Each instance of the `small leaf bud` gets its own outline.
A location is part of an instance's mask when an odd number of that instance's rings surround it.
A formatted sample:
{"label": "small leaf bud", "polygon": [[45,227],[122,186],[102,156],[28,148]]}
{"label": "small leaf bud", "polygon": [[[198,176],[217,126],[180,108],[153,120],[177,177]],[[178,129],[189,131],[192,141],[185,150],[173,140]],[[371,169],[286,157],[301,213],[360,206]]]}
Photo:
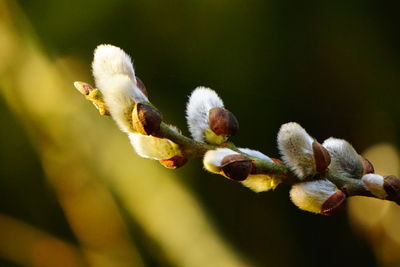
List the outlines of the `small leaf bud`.
{"label": "small leaf bud", "polygon": [[[277,185],[281,184],[281,179],[278,178],[272,175],[262,174],[257,173],[256,168],[254,168],[254,162],[252,162],[253,166],[252,167],[251,172],[245,180],[241,181],[242,184],[250,189],[255,192],[260,192],[267,191],[271,189],[275,189]],[[247,148],[238,148],[239,151],[251,157],[262,160],[268,162],[282,164],[282,162],[278,163],[276,161],[276,159],[271,158],[264,154],[259,151]]]}
{"label": "small leaf bud", "polygon": [[240,154],[236,154],[234,155],[229,155],[223,158],[223,159],[221,163],[221,169],[224,175],[232,180],[241,181],[245,180],[249,175],[251,173],[252,167],[252,160],[251,160],[245,156]]}
{"label": "small leaf bud", "polygon": [[387,195],[386,199],[394,201],[398,204],[400,205],[400,179],[394,176],[388,176],[384,178],[384,184],[383,186],[388,196]]}
{"label": "small leaf bud", "polygon": [[204,168],[209,171],[213,173],[220,173],[222,165],[222,162],[225,157],[231,155],[239,155],[239,153],[227,148],[217,148],[219,149],[211,150],[207,151],[204,156],[203,161]]}
{"label": "small leaf bud", "polygon": [[216,108],[212,108],[209,112],[209,126],[212,131],[217,135],[220,136],[232,136],[236,134],[238,130],[239,126],[239,124],[235,116],[228,110],[222,107],[214,107]]}
{"label": "small leaf bud", "polygon": [[136,79],[136,85],[139,90],[147,97],[148,97],[148,93],[146,88],[142,80],[137,76],[135,77]]}
{"label": "small leaf bud", "polygon": [[329,153],[319,142],[315,141],[314,141],[312,145],[312,146],[314,157],[316,167],[316,171],[321,174],[324,175],[326,172],[331,160]]}
{"label": "small leaf bud", "polygon": [[345,193],[341,191],[337,191],[326,200],[322,205],[321,210],[321,214],[326,215],[334,215],[343,210],[344,206],[345,208],[346,197]]}
{"label": "small leaf bud", "polygon": [[149,105],[141,103],[136,103],[134,108],[132,112],[132,117],[133,129],[142,134],[147,135],[156,135],[160,128],[160,123],[161,125],[162,119],[161,114],[153,107]]}
{"label": "small leaf bud", "polygon": [[169,169],[176,169],[181,167],[187,162],[187,158],[183,156],[178,155],[169,159],[163,160],[158,161],[165,167]]}
{"label": "small leaf bud", "polygon": [[367,159],[363,157],[361,157],[363,164],[364,169],[364,173],[367,174],[374,173],[375,171],[373,166],[371,162]]}

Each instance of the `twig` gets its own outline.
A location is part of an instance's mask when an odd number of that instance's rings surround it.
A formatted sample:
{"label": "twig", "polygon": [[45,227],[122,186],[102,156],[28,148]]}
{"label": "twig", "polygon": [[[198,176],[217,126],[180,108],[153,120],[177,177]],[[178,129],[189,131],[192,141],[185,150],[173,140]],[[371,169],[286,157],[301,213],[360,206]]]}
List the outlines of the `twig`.
{"label": "twig", "polygon": [[352,196],[364,196],[380,198],[400,203],[400,180],[392,176],[385,177],[375,174],[371,163],[359,155],[347,141],[330,137],[322,145],[315,140],[297,123],[283,124],[278,134],[278,146],[284,162],[271,158],[257,151],[237,147],[227,139],[238,131],[238,122],[232,113],[224,108],[222,100],[213,90],[202,87],[197,88],[190,97],[187,108],[187,119],[192,138],[187,137],[174,127],[163,122],[160,112],[149,102],[143,82],[137,78],[129,56],[119,48],[109,45],[100,45],[95,52],[95,58],[92,66],[98,89],[82,82],[75,82],[75,87],[90,101],[95,105],[101,115],[111,115],[122,131],[127,133],[136,152],[141,156],[159,160],[161,164],[169,168],[178,168],[191,158],[202,158],[204,167],[208,170],[239,182],[257,192],[265,191],[275,188],[279,183],[292,186],[290,193],[292,201],[301,209],[324,214],[332,214],[342,206],[346,198]]}

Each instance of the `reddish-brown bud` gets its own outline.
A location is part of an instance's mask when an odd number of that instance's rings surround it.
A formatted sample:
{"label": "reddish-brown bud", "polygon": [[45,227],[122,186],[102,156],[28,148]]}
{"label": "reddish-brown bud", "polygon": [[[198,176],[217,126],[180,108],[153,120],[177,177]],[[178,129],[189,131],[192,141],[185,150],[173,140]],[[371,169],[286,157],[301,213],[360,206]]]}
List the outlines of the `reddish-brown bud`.
{"label": "reddish-brown bud", "polygon": [[231,136],[235,135],[239,128],[239,124],[235,116],[228,110],[224,108],[218,107],[216,108],[212,108],[209,112],[209,124],[210,128],[216,135],[220,136],[222,135],[227,136]]}
{"label": "reddish-brown bud", "polygon": [[341,191],[337,191],[337,192],[330,196],[322,205],[321,210],[321,214],[328,215],[333,215],[338,213],[338,212],[342,211],[345,206],[345,203],[346,197],[345,193]]}
{"label": "reddish-brown bud", "polygon": [[386,199],[391,200],[395,202],[400,205],[400,179],[394,176],[388,176],[384,178],[384,184],[383,186],[388,196],[387,195]]}
{"label": "reddish-brown bud", "polygon": [[319,142],[315,141],[314,141],[312,145],[313,151],[316,167],[316,171],[321,174],[325,174],[328,167],[331,161],[331,159],[329,153],[326,148],[322,146]]}
{"label": "reddish-brown bud", "polygon": [[132,112],[132,121],[134,129],[138,132],[145,135],[156,135],[160,128],[160,123],[161,125],[162,119],[161,114],[153,107],[149,105],[141,103],[137,103],[134,108]]}
{"label": "reddish-brown bud", "polygon": [[367,159],[363,157],[361,157],[363,163],[364,173],[364,174],[368,174],[376,172],[374,170],[374,168],[371,162]]}
{"label": "reddish-brown bud", "polygon": [[187,158],[182,156],[178,156],[178,155],[166,160],[160,160],[159,162],[165,167],[171,169],[176,169],[181,167],[187,162]]}
{"label": "reddish-brown bud", "polygon": [[233,180],[240,181],[242,181],[246,179],[251,172],[252,168],[252,160],[243,155],[239,154],[236,154],[227,156],[222,160],[221,165],[221,169],[224,174],[229,178]]}
{"label": "reddish-brown bud", "polygon": [[148,97],[147,89],[146,88],[142,80],[137,76],[136,77],[136,84],[137,86],[141,91],[144,95]]}
{"label": "reddish-brown bud", "polygon": [[272,161],[277,164],[283,165],[283,162],[280,160],[275,158],[271,158]]}

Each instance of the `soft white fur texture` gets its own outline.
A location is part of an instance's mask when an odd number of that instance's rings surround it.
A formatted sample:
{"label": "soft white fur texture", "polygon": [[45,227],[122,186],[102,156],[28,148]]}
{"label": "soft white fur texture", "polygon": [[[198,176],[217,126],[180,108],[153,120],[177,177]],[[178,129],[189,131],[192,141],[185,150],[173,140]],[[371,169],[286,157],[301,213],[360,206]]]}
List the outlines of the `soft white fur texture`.
{"label": "soft white fur texture", "polygon": [[209,113],[210,109],[217,107],[224,107],[223,102],[215,91],[205,87],[197,87],[192,93],[189,98],[186,109],[186,116],[188,124],[189,130],[194,140],[201,142],[204,142],[204,134],[205,130],[209,128]]}
{"label": "soft white fur texture", "polygon": [[387,193],[384,189],[384,177],[380,175],[376,174],[367,174],[362,177],[362,180],[366,188],[374,195],[379,198],[383,199],[387,197]]}
{"label": "soft white fur texture", "polygon": [[134,93],[133,93],[135,89],[130,78],[124,75],[115,75],[103,81],[102,84],[108,90],[102,91],[105,102],[109,110],[112,117],[115,121],[121,130],[126,133],[133,132],[132,125],[132,111],[135,103],[134,98]]}
{"label": "soft white fur texture", "polygon": [[127,133],[132,132],[131,119],[131,112],[135,102],[148,102],[147,98],[136,86],[135,72],[130,57],[121,49],[111,45],[99,45],[95,50],[92,65],[93,74],[96,82],[96,86],[102,93],[106,104],[112,116],[122,131]]}
{"label": "soft white fur texture", "polygon": [[[226,148],[217,148],[219,149],[209,151],[204,155],[203,164],[205,169],[213,173],[219,173],[221,169],[221,164],[223,160],[226,156],[240,154],[230,149]],[[280,181],[273,178],[273,177],[263,174],[253,174],[255,175],[250,175],[244,180],[240,182],[245,186],[256,192],[260,192],[267,191],[274,188],[278,185]],[[245,148],[238,148],[242,153],[258,158],[268,161],[273,162],[269,157],[261,153],[261,152]]]}
{"label": "soft white fur texture", "polygon": [[329,197],[337,191],[337,187],[331,182],[327,180],[316,180],[314,181],[304,182],[293,185],[290,191],[290,196],[293,203],[298,207],[303,210],[309,211],[311,212],[320,213],[322,205]]}
{"label": "soft white fur texture", "polygon": [[231,155],[240,154],[228,148],[219,148],[215,150],[210,150],[205,153],[203,160],[203,164],[205,169],[213,173],[219,173],[221,166],[222,161],[226,156]]}
{"label": "soft white fur texture", "polygon": [[256,150],[251,149],[247,148],[238,148],[238,150],[245,154],[246,154],[253,157],[273,163],[273,160],[271,158],[264,154]]}
{"label": "soft white fur texture", "polygon": [[345,140],[331,137],[324,141],[323,145],[328,151],[330,155],[331,159],[331,163],[329,168],[334,171],[341,175],[354,178],[358,178],[362,175],[364,170],[362,161],[360,156],[352,146],[350,143]]}
{"label": "soft white fur texture", "polygon": [[282,125],[279,131],[277,140],[278,142],[278,147],[282,156],[282,158],[285,163],[299,178],[304,178],[311,175],[315,173],[315,166],[313,153],[312,144],[314,140],[300,125],[294,122],[290,122]]}
{"label": "soft white fur texture", "polygon": [[138,155],[142,157],[157,160],[164,160],[172,158],[174,156],[182,154],[179,149],[178,145],[168,139],[163,138],[159,138],[151,136],[143,135],[136,133],[130,133],[128,136],[133,147]]}
{"label": "soft white fur texture", "polygon": [[96,78],[96,82],[101,82],[102,79],[106,79],[114,75],[124,75],[128,76],[131,80],[135,81],[135,72],[133,66],[132,61],[129,55],[127,54],[120,48],[112,45],[105,44],[97,46],[94,52],[94,60],[92,65],[93,73]]}

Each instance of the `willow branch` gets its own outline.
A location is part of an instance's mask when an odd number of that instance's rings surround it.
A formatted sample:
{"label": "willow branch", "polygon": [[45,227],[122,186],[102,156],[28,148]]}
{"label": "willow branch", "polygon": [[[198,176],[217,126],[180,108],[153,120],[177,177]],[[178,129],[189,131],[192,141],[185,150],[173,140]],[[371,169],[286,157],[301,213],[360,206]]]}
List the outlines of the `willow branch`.
{"label": "willow branch", "polygon": [[[254,174],[259,174],[274,175],[280,178],[283,184],[291,185],[305,181],[297,176],[286,166],[282,164],[277,164],[241,153],[232,142],[225,142],[219,145],[208,144],[196,141],[171,128],[168,124],[161,122],[159,130],[157,134],[157,137],[168,139],[177,144],[186,156],[190,158],[202,158],[207,151],[219,148],[229,148],[251,159],[254,169]],[[317,180],[323,178],[327,179],[334,184],[348,196],[362,196],[375,197],[364,185],[360,179],[356,179],[338,174],[330,170],[328,170],[324,176],[316,175],[312,177],[307,177],[307,181]],[[100,91],[85,83],[78,82],[74,84],[80,92],[85,96],[87,100],[91,101],[98,110],[101,115],[110,115]]]}

